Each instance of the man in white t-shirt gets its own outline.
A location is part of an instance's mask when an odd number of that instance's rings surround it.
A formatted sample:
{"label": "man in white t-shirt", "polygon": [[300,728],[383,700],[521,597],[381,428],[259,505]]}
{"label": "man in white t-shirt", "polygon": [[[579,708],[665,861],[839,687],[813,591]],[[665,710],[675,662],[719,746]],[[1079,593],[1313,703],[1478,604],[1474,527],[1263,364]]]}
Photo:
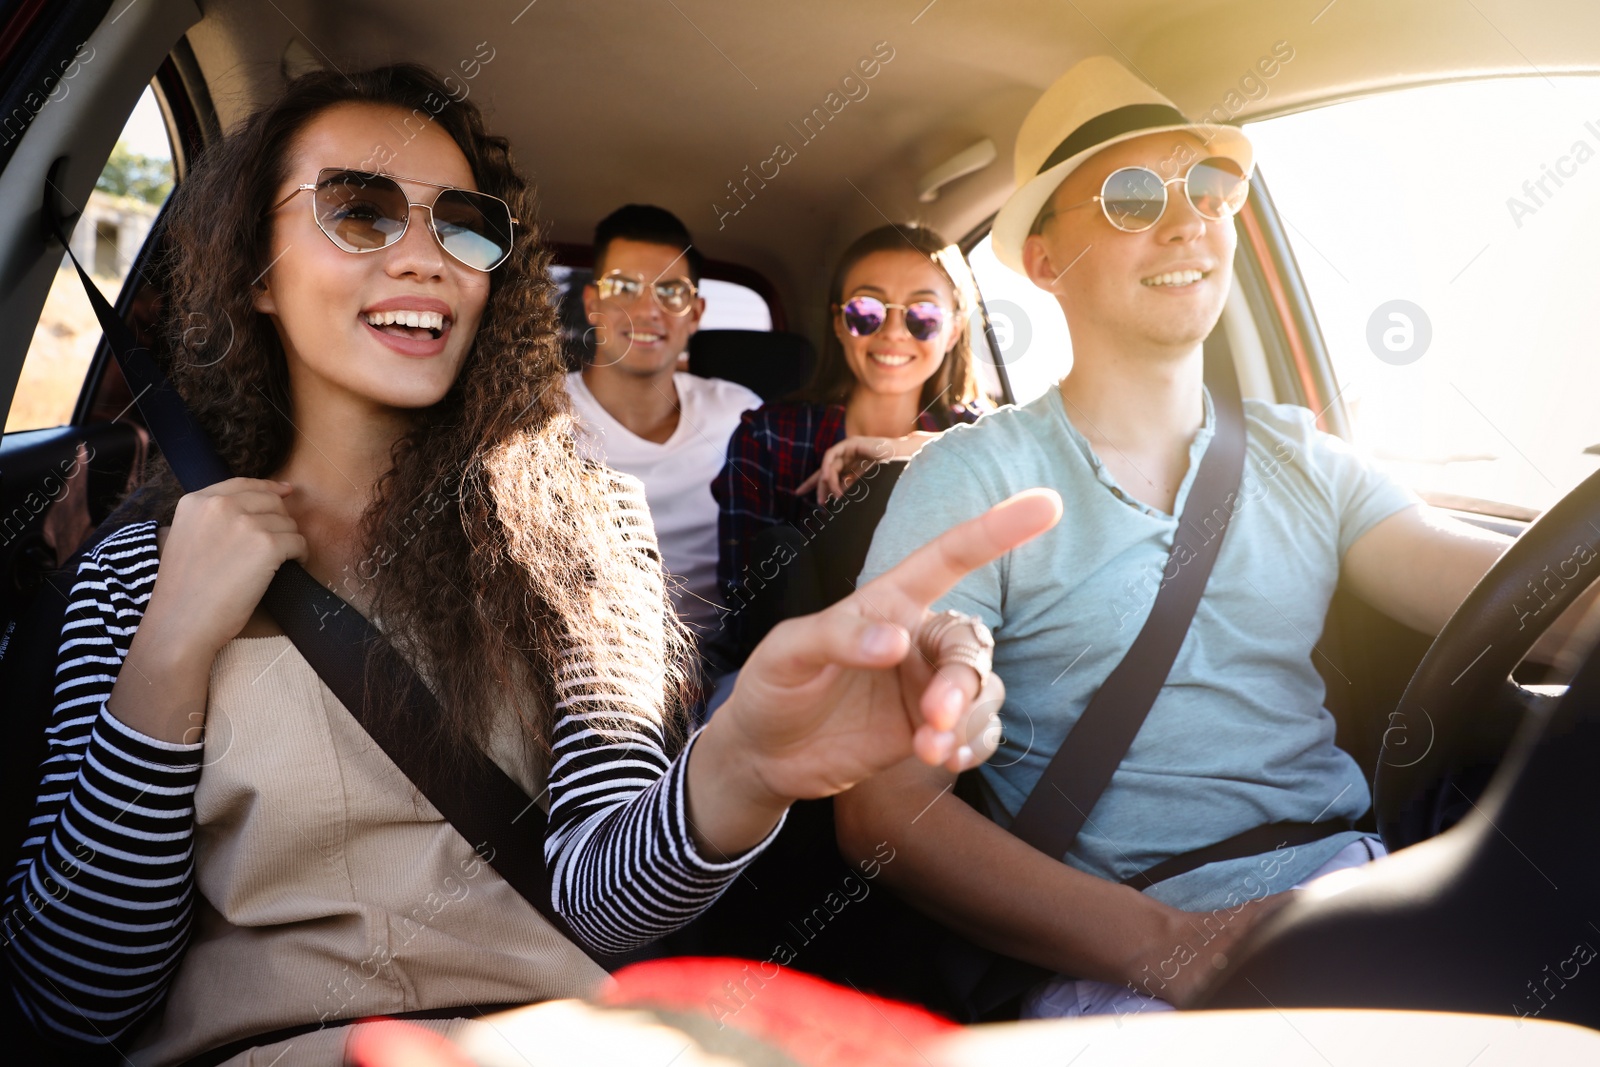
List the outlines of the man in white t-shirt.
{"label": "man in white t-shirt", "polygon": [[718,509],[709,487],[723,467],[728,440],[744,411],[761,406],[761,397],[747,388],[725,380],[702,378],[675,369],[704,312],[705,302],[698,294],[702,261],[681,221],[663,208],[627,204],[599,222],[594,237],[594,281],[583,289],[584,308],[593,327],[594,357],[581,371],[569,373],[567,383],[589,456],[642,481],[679,614],[702,639],[715,631],[723,601],[716,582]]}

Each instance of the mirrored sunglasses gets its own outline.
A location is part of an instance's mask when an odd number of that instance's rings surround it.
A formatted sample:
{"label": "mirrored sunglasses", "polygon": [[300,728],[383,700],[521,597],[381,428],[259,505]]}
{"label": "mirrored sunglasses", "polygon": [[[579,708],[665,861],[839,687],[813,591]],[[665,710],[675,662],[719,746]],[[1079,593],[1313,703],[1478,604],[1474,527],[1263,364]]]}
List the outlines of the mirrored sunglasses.
{"label": "mirrored sunglasses", "polygon": [[303,191],[312,191],[312,211],[318,228],[340,249],[357,254],[381,250],[401,240],[409,226],[412,207],[423,207],[428,213],[428,227],[442,248],[453,258],[471,269],[487,272],[501,265],[512,253],[515,227],[519,224],[505,201],[489,194],[408,178],[400,179],[410,183],[432,187],[440,190],[431,203],[412,203],[394,176],[344,168],[322,168],[315,184],[302,184],[272,207],[274,211]]}
{"label": "mirrored sunglasses", "polygon": [[934,301],[918,301],[909,305],[888,303],[872,296],[858,295],[846,302],[840,309],[846,328],[851,335],[858,338],[872,335],[885,325],[890,308],[903,311],[907,332],[917,341],[928,341],[937,336],[943,328],[946,318],[946,310]]}
{"label": "mirrored sunglasses", "polygon": [[1155,171],[1143,166],[1125,167],[1112,172],[1104,181],[1100,195],[1059,210],[1064,211],[1098,202],[1107,220],[1119,230],[1132,233],[1141,232],[1154,226],[1164,214],[1168,201],[1167,186],[1180,183],[1191,206],[1204,219],[1219,221],[1233,217],[1248,199],[1249,179],[1234,160],[1223,157],[1211,157],[1195,162],[1183,176],[1163,180]]}
{"label": "mirrored sunglasses", "polygon": [[[681,316],[690,310],[697,295],[697,287],[687,279],[677,278],[649,283],[649,287],[664,310],[672,314]],[[647,285],[641,276],[614,270],[594,281],[600,299],[631,302],[639,298]]]}

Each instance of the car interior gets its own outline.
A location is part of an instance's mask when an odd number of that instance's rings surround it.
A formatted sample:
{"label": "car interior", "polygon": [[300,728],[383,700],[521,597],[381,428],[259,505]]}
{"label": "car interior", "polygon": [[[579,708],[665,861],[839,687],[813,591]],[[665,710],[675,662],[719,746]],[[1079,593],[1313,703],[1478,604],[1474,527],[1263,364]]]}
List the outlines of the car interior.
{"label": "car interior", "polygon": [[[1011,149],[1024,113],[1058,74],[1089,54],[1113,54],[1190,113],[1248,126],[1466,82],[1532,81],[1600,74],[1600,8],[1564,0],[1518,8],[1508,3],[1220,0],[1030,0],[760,5],[489,0],[468,6],[306,0],[8,0],[0,5],[0,204],[0,312],[20,328],[0,337],[0,399],[10,413],[0,454],[0,679],[8,731],[1,802],[9,858],[28,821],[41,756],[55,639],[26,620],[70,581],[62,571],[146,468],[154,446],[136,400],[93,322],[52,326],[51,309],[78,285],[45,221],[47,203],[69,220],[95,215],[91,197],[141,106],[164,131],[170,187],[212,142],[299,72],[416,60],[451,76],[503,136],[538,189],[540,238],[552,249],[564,289],[563,324],[574,367],[583,359],[586,325],[576,293],[590,273],[594,223],[625,202],[659,203],[683,218],[707,259],[709,316],[688,351],[690,372],[738,381],[770,401],[806,382],[825,328],[825,289],[833,257],[858,234],[889,221],[916,220],[940,230],[982,265],[989,223],[1012,189]],[[1517,604],[1551,566],[1600,529],[1600,460],[1589,454],[1536,505],[1451,489],[1418,491],[1463,520],[1520,538],[1436,640],[1339,591],[1313,649],[1343,746],[1377,787],[1364,825],[1405,851],[1289,910],[1253,942],[1204,1003],[1232,1027],[1208,1032],[1243,1049],[1262,1020],[1300,1009],[1479,1014],[1518,1024],[1600,1026],[1600,977],[1561,970],[1577,944],[1600,944],[1600,867],[1587,836],[1600,819],[1592,762],[1600,753],[1600,656],[1579,656],[1567,671],[1520,661],[1555,609],[1527,627]],[[1361,444],[1336,349],[1348,342],[1316,288],[1321,256],[1272,197],[1273,157],[1264,152],[1238,223],[1235,282],[1219,328],[1246,396],[1309,407],[1324,431]],[[786,841],[707,918],[738,917],[739,936],[714,938],[703,920],[670,948],[687,953],[764,956],[772,922],[800,910],[836,872],[830,801],[797,808]],[[859,910],[799,966],[947,1012],[921,964],[883,968],[883,958],[911,961],[931,919],[889,906]],[[116,248],[96,280],[139,339],[159,352],[161,194],[148,196],[137,245],[105,214],[78,231]],[[854,510],[761,605],[772,620],[821,607],[848,593],[899,468],[886,465],[873,507]],[[997,402],[1026,401],[1044,359],[1044,329],[978,271],[987,309],[971,324],[988,387]],[[1501,390],[1532,393],[1582,388],[1504,369]],[[51,373],[64,400],[39,417],[18,415]],[[1269,80],[1257,62],[1281,41],[1293,52]],[[1567,582],[1547,601],[1559,610],[1582,593],[1588,580]],[[49,347],[75,330],[85,337],[73,362]],[[1465,157],[1409,180],[1448,183]],[[226,324],[195,324],[226,348]],[[1039,1044],[1012,1049],[1030,1063]]]}

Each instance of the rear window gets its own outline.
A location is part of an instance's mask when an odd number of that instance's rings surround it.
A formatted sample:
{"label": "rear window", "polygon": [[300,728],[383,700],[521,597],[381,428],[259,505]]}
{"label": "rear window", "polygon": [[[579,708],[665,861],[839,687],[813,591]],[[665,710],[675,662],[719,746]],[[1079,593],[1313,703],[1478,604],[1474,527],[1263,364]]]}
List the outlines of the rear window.
{"label": "rear window", "polygon": [[700,292],[706,303],[706,310],[701,320],[700,328],[709,330],[734,329],[768,331],[772,330],[772,316],[768,304],[755,290],[733,282],[707,278],[700,284]]}

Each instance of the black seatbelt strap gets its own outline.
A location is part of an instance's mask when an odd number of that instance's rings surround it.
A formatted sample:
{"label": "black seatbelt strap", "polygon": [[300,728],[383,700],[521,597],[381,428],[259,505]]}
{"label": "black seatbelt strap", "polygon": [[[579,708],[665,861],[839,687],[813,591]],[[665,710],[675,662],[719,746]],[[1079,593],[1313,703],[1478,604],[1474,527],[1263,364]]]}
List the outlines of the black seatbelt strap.
{"label": "black seatbelt strap", "polygon": [[1205,343],[1205,378],[1212,397],[1215,428],[1185,502],[1155,602],[1133,645],[1089,702],[1013,820],[1010,831],[1054,859],[1064,858],[1130,747],[1165,682],[1191,622],[1232,517],[1244,461],[1245,441],[1241,395],[1228,347],[1220,326]]}
{"label": "black seatbelt strap", "polygon": [[51,217],[47,207],[46,215],[53,236],[60,240],[78,274],[102,329],[149,431],[156,438],[175,476],[186,491],[192,492],[232,476],[213,449],[170,382],[146,349],[139,345],[127,323],[119,317],[71,251],[58,218]]}
{"label": "black seatbelt strap", "polygon": [[1178,856],[1172,857],[1123,880],[1123,884],[1140,890],[1214,862],[1258,856],[1286,847],[1296,847],[1354,829],[1353,821],[1341,818],[1316,823],[1282,822],[1260,825],[1224,840]]}
{"label": "black seatbelt strap", "polygon": [[[510,776],[476,747],[442,759],[433,736],[441,715],[436,699],[413,670],[395,655],[396,669],[368,672],[368,658],[384,639],[370,621],[291,560],[279,567],[261,603],[328,688],[401,771],[499,875],[579,948],[585,947],[552,906],[552,880],[542,852],[548,817]],[[78,273],[110,347],[134,395],[145,424],[185,492],[193,492],[232,476],[158,364],[96,287],[71,250],[67,230],[47,190],[44,215],[51,234],[61,242]],[[371,708],[399,709],[397,713],[373,715]]]}
{"label": "black seatbelt strap", "polygon": [[[1245,448],[1242,402],[1229,347],[1220,325],[1204,343],[1204,377],[1212,399],[1215,428],[1185,502],[1165,571],[1174,577],[1162,582],[1148,618],[1128,652],[1091,699],[1012,821],[1010,832],[1056,860],[1063,860],[1131,745],[1166,680],[1193,617],[1230,520],[1242,472]],[[1051,973],[1044,968],[956,941],[948,946],[939,964],[974,1020],[987,1021]],[[1206,849],[1168,861],[1173,871]],[[1150,881],[1135,874],[1140,889]]]}

